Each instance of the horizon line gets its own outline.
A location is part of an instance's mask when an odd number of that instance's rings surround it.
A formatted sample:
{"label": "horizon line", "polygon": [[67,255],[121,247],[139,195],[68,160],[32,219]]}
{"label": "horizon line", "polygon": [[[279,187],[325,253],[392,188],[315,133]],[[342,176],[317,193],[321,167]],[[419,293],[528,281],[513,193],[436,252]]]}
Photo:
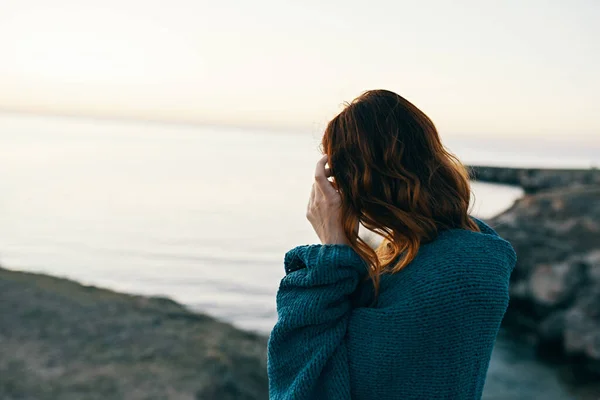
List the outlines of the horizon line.
{"label": "horizon line", "polygon": [[90,120],[105,122],[134,123],[143,123],[165,125],[171,125],[193,127],[208,127],[222,129],[228,128],[245,130],[258,129],[276,132],[299,133],[308,133],[311,129],[309,125],[303,126],[297,125],[258,123],[241,123],[229,122],[220,120],[198,119],[156,118],[133,115],[112,115],[101,113],[85,113],[77,112],[46,110],[33,110],[17,108],[4,107],[0,106],[0,115],[25,115],[35,117],[42,117]]}
{"label": "horizon line", "polygon": [[[141,123],[187,127],[207,127],[221,129],[260,130],[275,133],[308,134],[322,132],[326,123],[299,124],[295,125],[287,124],[253,122],[239,123],[228,121],[203,119],[181,119],[165,117],[159,118],[144,117],[136,115],[113,115],[102,113],[83,113],[75,111],[70,112],[65,110],[36,110],[20,108],[4,107],[0,105],[0,115],[25,115],[35,117],[45,117],[87,120],[103,122],[128,123]],[[521,138],[524,134],[520,132],[493,134],[482,132],[447,132],[443,133],[438,131],[441,137],[447,136],[469,138],[499,138],[503,137],[512,138]],[[595,133],[563,133],[571,138],[592,140],[597,138]],[[531,138],[539,137],[552,140],[557,138],[533,134]],[[319,128],[315,128],[319,125],[323,125]]]}

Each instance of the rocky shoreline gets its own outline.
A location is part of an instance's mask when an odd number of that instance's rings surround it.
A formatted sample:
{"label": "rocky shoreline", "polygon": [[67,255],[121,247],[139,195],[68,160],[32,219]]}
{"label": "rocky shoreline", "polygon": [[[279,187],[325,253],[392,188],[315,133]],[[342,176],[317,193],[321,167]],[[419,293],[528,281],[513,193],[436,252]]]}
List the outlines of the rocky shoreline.
{"label": "rocky shoreline", "polygon": [[509,209],[487,221],[502,236],[512,243],[518,255],[517,265],[511,277],[511,301],[503,324],[507,330],[521,335],[526,334],[531,340],[541,358],[564,365],[565,375],[569,380],[579,383],[600,382],[600,171],[595,169],[585,170],[535,170],[504,168],[476,167],[472,170],[476,179],[489,182],[522,185],[527,193]]}
{"label": "rocky shoreline", "polygon": [[181,305],[168,299],[127,295],[45,275],[12,271],[0,268],[0,398],[4,400],[158,399],[205,400],[255,400],[268,398],[266,366],[266,337],[242,331],[208,316],[191,312]]}
{"label": "rocky shoreline", "polygon": [[473,178],[480,181],[520,186],[528,194],[533,194],[542,191],[555,188],[571,186],[575,186],[600,185],[600,170],[596,168],[584,169],[548,169],[526,168],[517,168],[482,166],[469,166]]}

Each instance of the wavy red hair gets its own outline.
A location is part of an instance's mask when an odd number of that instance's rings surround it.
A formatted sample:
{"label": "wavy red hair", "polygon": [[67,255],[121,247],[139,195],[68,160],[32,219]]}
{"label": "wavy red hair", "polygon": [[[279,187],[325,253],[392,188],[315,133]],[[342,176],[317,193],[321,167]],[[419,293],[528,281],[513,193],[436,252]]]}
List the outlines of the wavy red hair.
{"label": "wavy red hair", "polygon": [[[347,105],[343,111],[328,123],[322,142],[322,151],[327,154],[334,182],[342,198],[342,214],[344,230],[351,246],[370,266],[369,273],[377,294],[381,274],[398,272],[413,260],[422,244],[433,241],[441,230],[456,228],[479,231],[478,225],[469,216],[469,207],[471,194],[468,171],[457,158],[443,146],[433,122],[417,107],[396,93],[385,90],[374,90],[366,92]],[[358,235],[356,228],[358,221],[367,229],[383,237],[381,245],[374,249]]]}

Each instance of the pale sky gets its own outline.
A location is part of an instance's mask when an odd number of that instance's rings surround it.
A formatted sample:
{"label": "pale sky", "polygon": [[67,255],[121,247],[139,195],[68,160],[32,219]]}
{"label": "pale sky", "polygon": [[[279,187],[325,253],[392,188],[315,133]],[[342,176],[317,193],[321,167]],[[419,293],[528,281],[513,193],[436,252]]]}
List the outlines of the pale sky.
{"label": "pale sky", "polygon": [[384,88],[399,92],[424,110],[441,130],[452,133],[502,135],[529,134],[568,137],[572,135],[600,136],[600,0],[410,1],[307,0],[301,1],[267,0],[153,0],[0,0],[0,109],[190,121],[302,128],[323,124],[341,109],[341,105],[367,89]]}

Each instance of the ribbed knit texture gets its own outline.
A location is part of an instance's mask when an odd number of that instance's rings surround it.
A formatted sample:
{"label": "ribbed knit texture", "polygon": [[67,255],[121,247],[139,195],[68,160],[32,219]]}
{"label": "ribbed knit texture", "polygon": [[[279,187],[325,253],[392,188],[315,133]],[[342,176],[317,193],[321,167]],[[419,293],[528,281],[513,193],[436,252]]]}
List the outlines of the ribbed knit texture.
{"label": "ribbed knit texture", "polygon": [[382,277],[379,297],[375,305],[371,304],[373,292],[364,261],[347,245],[307,245],[294,248],[285,255],[286,276],[282,279],[277,296],[278,320],[270,336],[268,348],[268,373],[271,399],[325,399],[329,400],[346,399],[480,399],[493,346],[508,303],[509,276],[517,260],[513,247],[482,221],[473,218],[481,228],[481,233],[459,229],[445,230],[432,242],[422,245],[415,260],[398,273]]}

